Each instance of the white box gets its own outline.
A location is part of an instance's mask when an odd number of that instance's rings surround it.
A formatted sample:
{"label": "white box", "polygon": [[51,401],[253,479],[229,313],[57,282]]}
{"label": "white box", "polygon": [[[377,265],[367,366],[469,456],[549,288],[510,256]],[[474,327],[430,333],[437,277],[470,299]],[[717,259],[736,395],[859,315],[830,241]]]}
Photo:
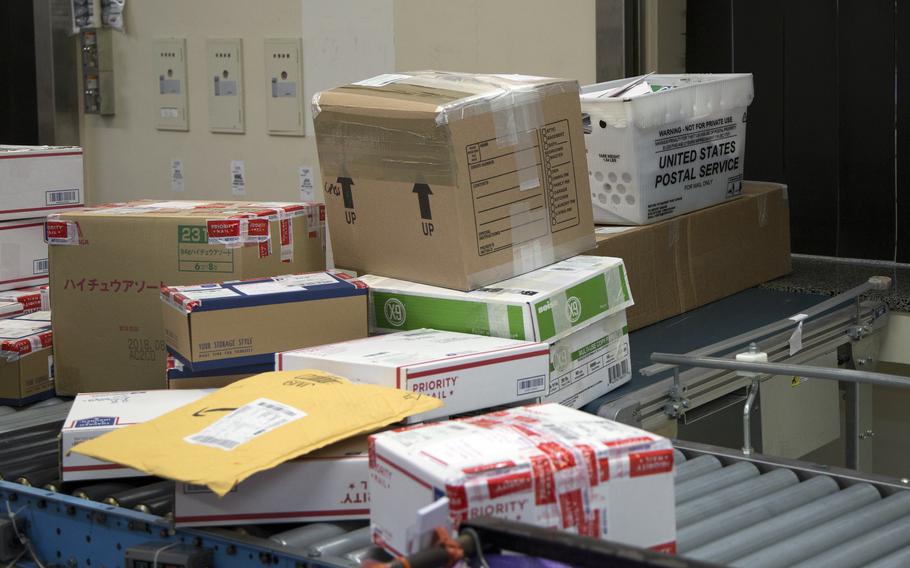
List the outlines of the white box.
{"label": "white box", "polygon": [[581,89],[581,98],[595,223],[627,225],[648,224],[700,209],[740,196],[744,161],[747,109],[753,98],[752,74],[650,75],[639,88],[618,96],[609,96],[636,78],[629,78],[586,86]]}
{"label": "white box", "polygon": [[212,392],[211,389],[131,391],[78,394],[74,400],[61,432],[62,464],[63,481],[136,477],[149,475],[137,470],[70,452],[76,444],[95,438],[107,432],[133,424],[143,423],[190,403]]}
{"label": "white box", "polygon": [[83,158],[82,149],[77,147],[21,146],[0,145],[0,220],[9,220],[38,217],[82,206],[84,202],[83,181]]}
{"label": "white box", "polygon": [[0,319],[3,319],[24,314],[23,305],[16,301],[6,301],[0,298]]}
{"label": "white box", "polygon": [[176,484],[174,519],[176,526],[222,526],[257,523],[320,522],[350,520],[365,520],[369,518],[368,459],[366,435],[343,441],[294,460],[283,463],[272,469],[258,473],[242,482],[221,499],[205,487],[182,483]]}
{"label": "white box", "polygon": [[0,292],[0,303],[13,302],[20,304],[20,313],[28,314],[33,312],[50,310],[50,302],[48,285],[16,289]]}
{"label": "white box", "polygon": [[549,349],[547,344],[426,329],[420,329],[280,353],[276,355],[276,370],[318,369],[337,374],[353,381],[388,386],[437,397],[445,404],[436,410],[410,417],[406,420],[411,423],[484,409],[496,406],[535,401],[545,393],[548,373]]}
{"label": "white box", "polygon": [[47,246],[44,240],[44,219],[29,219],[16,221],[0,221],[0,291],[48,283],[48,259]]}
{"label": "white box", "polygon": [[625,312],[623,311],[590,324],[550,344],[550,369],[548,391],[542,402],[552,402],[575,408],[580,408],[631,380],[631,363],[628,330]]}
{"label": "white box", "polygon": [[384,432],[370,437],[371,528],[374,542],[398,556],[413,553],[427,546],[429,536],[417,512],[446,496],[449,517],[456,526],[463,520],[489,515],[670,552],[675,552],[675,506],[672,445],[669,440],[650,433],[556,404],[516,408],[456,421],[431,423],[413,428]]}

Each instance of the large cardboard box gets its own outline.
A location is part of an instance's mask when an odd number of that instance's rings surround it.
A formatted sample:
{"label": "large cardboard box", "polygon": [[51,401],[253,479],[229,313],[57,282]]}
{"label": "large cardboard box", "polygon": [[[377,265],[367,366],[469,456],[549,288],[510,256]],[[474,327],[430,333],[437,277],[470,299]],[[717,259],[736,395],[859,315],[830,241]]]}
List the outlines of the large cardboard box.
{"label": "large cardboard box", "polygon": [[273,364],[275,352],[367,337],[367,285],[344,274],[318,272],[212,284],[163,287],[161,293],[165,336],[169,352],[191,371],[201,371],[251,365]]}
{"label": "large cardboard box", "polygon": [[0,221],[0,292],[28,286],[48,284],[48,252],[44,237],[44,219],[37,218],[15,221]]}
{"label": "large cardboard box", "polygon": [[48,220],[46,229],[52,266],[51,293],[54,299],[55,349],[58,393],[72,395],[79,392],[165,388],[166,349],[159,294],[161,285],[197,284],[220,279],[252,278],[325,269],[323,212],[320,204],[230,202],[140,201],[64,214]]}
{"label": "large cardboard box", "polygon": [[276,357],[276,370],[318,369],[346,377],[353,381],[387,386],[434,397],[443,401],[443,407],[407,418],[409,423],[485,409],[496,406],[536,401],[546,393],[549,357],[549,348],[547,344],[426,329],[420,329],[280,353]]}
{"label": "large cardboard box", "polygon": [[222,498],[203,486],[177,482],[174,510],[175,526],[221,526],[257,523],[321,522],[351,520],[365,520],[369,518],[368,463],[367,436],[358,436],[332,445],[256,474],[239,484]]}
{"label": "large cardboard box", "polygon": [[54,395],[54,372],[52,348],[53,338],[49,311],[40,311],[0,320],[0,405],[25,406]]}
{"label": "large cardboard box", "polygon": [[675,510],[672,445],[669,440],[647,432],[556,404],[549,404],[511,409],[461,420],[422,425],[415,428],[384,432],[370,437],[371,528],[374,542],[400,557],[427,547],[436,523],[428,520],[435,513],[455,524],[480,516],[494,516],[604,539],[671,552],[675,551]]}
{"label": "large cardboard box", "polygon": [[586,253],[622,258],[627,269],[630,285],[635,292],[636,304],[627,311],[630,330],[634,330],[698,307],[791,272],[789,215],[786,185],[761,182],[744,182],[742,198],[651,225],[627,228],[606,227],[599,230],[597,246]]}
{"label": "large cardboard box", "polygon": [[338,267],[467,291],[518,275],[577,254],[593,245],[593,226],[577,82],[568,80],[514,75],[481,75],[427,71],[380,76],[316,94],[313,104],[316,135],[335,262]]}
{"label": "large cardboard box", "polygon": [[23,146],[0,145],[0,220],[8,220],[32,218],[80,207],[84,203],[83,182],[83,160],[82,149],[77,147]]}
{"label": "large cardboard box", "polygon": [[138,477],[148,474],[117,464],[98,460],[70,451],[75,445],[129,425],[143,423],[200,399],[213,391],[202,389],[192,390],[124,391],[79,394],[73,402],[61,432],[62,466],[63,481]]}

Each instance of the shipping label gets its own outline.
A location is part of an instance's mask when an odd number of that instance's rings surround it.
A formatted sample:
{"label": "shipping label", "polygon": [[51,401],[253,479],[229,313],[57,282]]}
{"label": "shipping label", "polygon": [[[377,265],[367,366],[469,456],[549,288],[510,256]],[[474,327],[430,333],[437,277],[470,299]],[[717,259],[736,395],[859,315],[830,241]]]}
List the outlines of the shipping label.
{"label": "shipping label", "polygon": [[207,225],[178,225],[178,249],[177,254],[178,270],[182,272],[234,273],[234,250],[209,244]]}

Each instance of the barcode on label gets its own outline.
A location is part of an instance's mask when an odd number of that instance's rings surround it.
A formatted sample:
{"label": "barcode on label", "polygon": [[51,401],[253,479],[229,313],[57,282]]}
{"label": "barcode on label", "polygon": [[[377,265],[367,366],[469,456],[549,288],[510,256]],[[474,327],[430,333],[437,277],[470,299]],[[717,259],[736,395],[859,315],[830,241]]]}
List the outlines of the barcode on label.
{"label": "barcode on label", "polygon": [[610,383],[614,382],[630,372],[630,364],[629,359],[624,359],[624,360],[609,367],[607,371],[608,373],[608,379]]}
{"label": "barcode on label", "polygon": [[533,377],[521,379],[517,380],[517,391],[519,395],[529,394],[545,390],[546,386],[546,377],[542,375]]}
{"label": "barcode on label", "polygon": [[229,451],[273,430],[306,416],[306,412],[291,406],[267,398],[259,398],[236,409],[194,434],[183,438],[188,443]]}
{"label": "barcode on label", "polygon": [[37,275],[48,274],[48,259],[39,259],[33,261],[33,274]]}
{"label": "barcode on label", "polygon": [[232,450],[241,443],[236,440],[230,440],[213,436],[197,435],[192,437],[191,441],[193,443],[210,446],[216,446],[228,450]]}
{"label": "barcode on label", "polygon": [[49,205],[72,204],[79,204],[79,189],[71,189],[69,190],[46,191],[46,204]]}

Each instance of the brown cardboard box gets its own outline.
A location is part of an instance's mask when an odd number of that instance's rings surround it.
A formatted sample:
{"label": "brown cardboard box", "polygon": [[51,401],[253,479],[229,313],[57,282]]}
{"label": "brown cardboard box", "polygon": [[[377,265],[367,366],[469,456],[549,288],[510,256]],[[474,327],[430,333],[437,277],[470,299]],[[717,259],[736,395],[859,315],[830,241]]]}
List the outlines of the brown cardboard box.
{"label": "brown cardboard box", "polygon": [[614,233],[597,234],[597,246],[586,254],[620,257],[625,263],[631,288],[635,293],[636,304],[627,310],[629,329],[634,330],[698,307],[790,272],[791,267],[788,200],[785,185],[762,182],[744,182],[742,198],[647,226],[598,229]]}
{"label": "brown cardboard box", "polygon": [[280,204],[140,201],[64,214],[50,218],[46,227],[51,267],[51,289],[55,309],[53,313],[57,393],[69,395],[84,392],[165,388],[166,352],[159,294],[161,284],[189,284],[319,270],[325,267],[322,207],[317,204]]}
{"label": "brown cardboard box", "polygon": [[594,244],[591,206],[577,82],[567,80],[508,75],[476,75],[427,71],[382,76],[322,92],[314,98],[315,127],[335,264],[346,269],[467,291],[515,276],[581,253]]}
{"label": "brown cardboard box", "polygon": [[54,391],[52,346],[53,342],[53,333],[51,329],[50,312],[45,311],[36,312],[0,320],[0,405],[24,406],[52,396]]}

